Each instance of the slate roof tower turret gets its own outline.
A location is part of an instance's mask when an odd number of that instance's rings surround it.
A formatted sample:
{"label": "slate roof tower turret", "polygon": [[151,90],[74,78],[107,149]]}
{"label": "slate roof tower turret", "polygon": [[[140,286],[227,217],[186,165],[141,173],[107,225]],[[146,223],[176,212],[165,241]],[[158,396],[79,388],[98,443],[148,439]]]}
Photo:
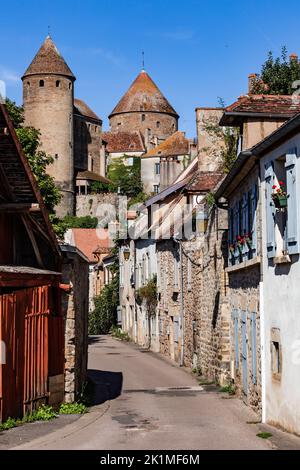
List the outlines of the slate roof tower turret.
{"label": "slate roof tower turret", "polygon": [[54,157],[54,163],[48,167],[49,174],[53,176],[62,193],[62,200],[57,209],[57,215],[61,217],[68,214],[74,214],[74,203],[75,195],[74,180],[73,121],[74,87],[75,77],[49,35],[47,37],[23,76],[23,98],[25,122],[25,126],[32,126],[41,131],[41,145],[43,150]]}
{"label": "slate roof tower turret", "polygon": [[162,93],[149,75],[143,69],[131,85],[109,116],[111,132],[125,132],[140,131],[144,137],[146,146],[148,149],[151,139],[157,139],[156,144],[164,140],[178,130],[178,121],[179,117],[176,111]]}

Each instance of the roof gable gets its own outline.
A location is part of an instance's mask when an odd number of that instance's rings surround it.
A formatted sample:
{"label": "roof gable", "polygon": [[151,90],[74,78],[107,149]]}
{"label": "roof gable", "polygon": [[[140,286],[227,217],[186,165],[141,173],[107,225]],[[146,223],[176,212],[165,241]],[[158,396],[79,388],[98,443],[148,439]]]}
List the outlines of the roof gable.
{"label": "roof gable", "polygon": [[163,157],[174,156],[185,155],[189,154],[190,149],[189,148],[189,142],[184,133],[180,131],[177,131],[164,141],[156,147],[147,152],[142,158],[153,157]]}

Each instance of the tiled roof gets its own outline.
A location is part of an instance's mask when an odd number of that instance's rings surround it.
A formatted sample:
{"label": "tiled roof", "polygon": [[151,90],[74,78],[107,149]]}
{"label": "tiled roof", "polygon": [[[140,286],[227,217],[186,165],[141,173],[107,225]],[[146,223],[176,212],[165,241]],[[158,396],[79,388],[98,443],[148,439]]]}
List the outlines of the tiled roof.
{"label": "tiled roof", "polygon": [[161,144],[147,152],[142,158],[153,157],[165,157],[172,156],[187,155],[189,152],[189,140],[186,138],[184,133],[180,131],[177,131],[163,142]]}
{"label": "tiled roof", "polygon": [[75,98],[74,101],[74,110],[75,114],[78,114],[88,118],[102,122],[101,118],[98,117],[84,101]]}
{"label": "tiled roof", "polygon": [[89,171],[84,171],[82,172],[78,172],[76,178],[77,179],[81,179],[93,181],[99,181],[105,183],[110,183],[110,180],[96,173]]}
{"label": "tiled roof", "polygon": [[[76,247],[88,258],[90,262],[96,262],[97,260],[94,254],[95,252],[100,253],[110,253],[109,234],[108,230],[104,229],[88,229],[74,228],[70,230],[72,230],[73,236],[73,240]],[[98,236],[100,232],[100,237]]]}
{"label": "tiled roof", "polygon": [[142,71],[133,82],[128,90],[114,109],[109,117],[115,114],[133,112],[158,112],[171,114],[177,117],[178,116],[175,110],[164,96],[148,74],[144,71]]}
{"label": "tiled roof", "polygon": [[239,97],[237,101],[225,109],[225,113],[221,119],[220,124],[227,124],[227,118],[239,112],[242,115],[268,115],[286,118],[291,118],[300,111],[300,100],[298,97],[287,95],[258,95],[250,94]]}
{"label": "tiled roof", "polygon": [[107,150],[109,153],[130,152],[145,152],[145,148],[143,140],[141,134],[137,131],[133,132],[105,132],[102,134],[103,140],[107,142]]}
{"label": "tiled roof", "polygon": [[75,79],[74,75],[61,55],[56,46],[49,35],[47,37],[34,58],[30,65],[25,72],[24,77],[29,75],[42,74],[55,74],[67,76]]}
{"label": "tiled roof", "polygon": [[224,174],[219,172],[201,172],[199,171],[198,173],[191,181],[186,187],[187,192],[188,191],[195,192],[206,192],[211,190],[215,188],[220,181],[224,178]]}

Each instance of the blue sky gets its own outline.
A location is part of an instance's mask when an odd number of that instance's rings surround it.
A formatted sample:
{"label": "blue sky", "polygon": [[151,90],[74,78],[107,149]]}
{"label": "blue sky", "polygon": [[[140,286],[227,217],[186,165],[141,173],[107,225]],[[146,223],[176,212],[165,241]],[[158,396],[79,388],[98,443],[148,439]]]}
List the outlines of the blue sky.
{"label": "blue sky", "polygon": [[247,75],[260,70],[269,49],[279,55],[282,45],[286,45],[289,52],[300,53],[300,33],[299,24],[300,2],[295,0],[249,0],[215,0],[214,2],[203,0],[51,0],[12,0],[1,4],[1,30],[0,79],[7,81],[7,95],[21,104],[22,89],[20,78],[45,38],[50,24],[52,37],[77,78],[75,95],[84,100],[104,119],[104,128],[108,127],[107,116],[141,69],[141,50],[145,51],[145,68],[181,116],[180,127],[192,138],[195,134],[195,106],[216,106],[221,96],[228,105],[247,90]]}

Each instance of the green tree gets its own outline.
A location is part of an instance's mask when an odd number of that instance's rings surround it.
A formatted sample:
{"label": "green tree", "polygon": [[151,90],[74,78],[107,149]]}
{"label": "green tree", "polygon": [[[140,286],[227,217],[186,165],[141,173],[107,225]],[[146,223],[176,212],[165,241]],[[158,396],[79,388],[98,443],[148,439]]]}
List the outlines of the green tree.
{"label": "green tree", "polygon": [[109,285],[104,287],[99,296],[94,299],[95,305],[95,309],[89,316],[89,334],[94,335],[109,333],[112,327],[116,325],[117,313],[117,307],[119,303],[119,247],[120,243],[117,239],[115,242],[115,246],[112,250],[112,252],[115,256],[115,260],[110,268],[113,278]]}
{"label": "green tree", "polygon": [[116,192],[120,190],[121,194],[130,197],[134,197],[143,192],[143,187],[141,179],[141,162],[139,157],[133,157],[133,165],[126,165],[124,162],[127,157],[125,155],[123,158],[117,159],[109,166],[108,173],[108,177],[112,183],[108,186],[111,192]]}
{"label": "green tree", "polygon": [[293,83],[298,80],[300,80],[300,64],[296,56],[294,57],[288,58],[287,50],[284,46],[281,52],[281,56],[274,58],[273,53],[270,51],[266,60],[262,66],[261,71],[253,81],[252,92],[254,94],[269,94],[292,95],[295,90]]}
{"label": "green tree", "polygon": [[23,150],[35,177],[47,208],[51,214],[54,214],[54,207],[61,201],[61,194],[59,190],[55,185],[54,178],[47,174],[47,167],[53,163],[53,157],[40,150],[40,132],[32,127],[24,127],[24,119],[23,108],[16,105],[16,103],[8,99],[6,101],[6,108],[14,126],[17,135]]}

